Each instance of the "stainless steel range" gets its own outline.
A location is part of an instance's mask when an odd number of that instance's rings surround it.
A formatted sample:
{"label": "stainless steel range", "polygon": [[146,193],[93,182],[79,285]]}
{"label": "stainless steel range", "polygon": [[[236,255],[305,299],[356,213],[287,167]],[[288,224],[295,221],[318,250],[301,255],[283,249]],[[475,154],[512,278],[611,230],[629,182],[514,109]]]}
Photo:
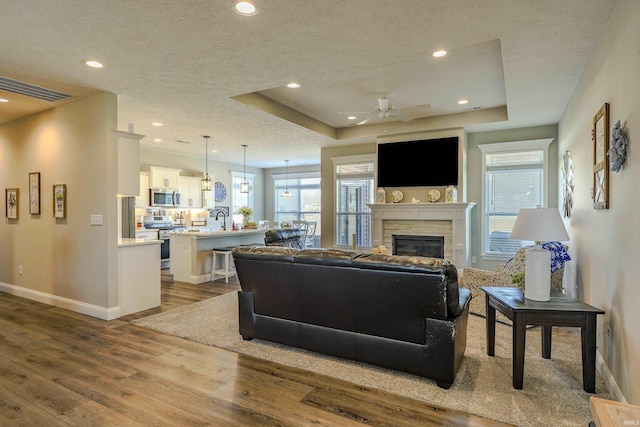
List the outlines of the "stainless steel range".
{"label": "stainless steel range", "polygon": [[161,248],[161,268],[165,269],[170,267],[170,235],[172,231],[179,231],[187,228],[183,226],[174,226],[171,216],[161,215],[157,216],[145,216],[143,219],[143,224],[146,229],[155,229],[159,230],[158,239],[162,241]]}

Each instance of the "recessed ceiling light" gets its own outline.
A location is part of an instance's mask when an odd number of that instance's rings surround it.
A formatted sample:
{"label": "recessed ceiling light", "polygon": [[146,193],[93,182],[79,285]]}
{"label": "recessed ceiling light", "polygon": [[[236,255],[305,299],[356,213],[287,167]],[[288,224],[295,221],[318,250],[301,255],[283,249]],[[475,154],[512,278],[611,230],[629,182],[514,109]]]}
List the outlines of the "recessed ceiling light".
{"label": "recessed ceiling light", "polygon": [[354,116],[350,116],[346,118],[349,120],[354,120],[358,117]]}
{"label": "recessed ceiling light", "polygon": [[301,85],[297,83],[293,82],[292,82],[288,84],[287,83],[287,87],[292,88],[296,88],[296,89],[301,87]]}
{"label": "recessed ceiling light", "polygon": [[156,138],[152,141],[157,142],[162,142],[162,139],[158,138]]}
{"label": "recessed ceiling light", "polygon": [[93,60],[88,60],[83,62],[89,67],[96,68],[103,68],[103,64],[97,61]]}
{"label": "recessed ceiling light", "polygon": [[258,10],[254,3],[249,0],[235,0],[233,4],[233,8],[235,12],[241,15],[246,16],[252,16],[257,14]]}
{"label": "recessed ceiling light", "polygon": [[8,103],[9,101],[7,99],[1,98],[0,99],[0,103]]}
{"label": "recessed ceiling light", "polygon": [[464,105],[468,103],[469,101],[466,99],[462,99],[456,102],[460,105]]}
{"label": "recessed ceiling light", "polygon": [[212,153],[218,153],[218,150],[211,150]]}
{"label": "recessed ceiling light", "polygon": [[439,50],[434,52],[433,52],[432,56],[437,58],[442,57],[446,55],[447,55],[447,51],[443,50]]}
{"label": "recessed ceiling light", "polygon": [[158,122],[153,122],[152,125],[154,126],[158,126],[156,127],[162,126],[162,123]]}

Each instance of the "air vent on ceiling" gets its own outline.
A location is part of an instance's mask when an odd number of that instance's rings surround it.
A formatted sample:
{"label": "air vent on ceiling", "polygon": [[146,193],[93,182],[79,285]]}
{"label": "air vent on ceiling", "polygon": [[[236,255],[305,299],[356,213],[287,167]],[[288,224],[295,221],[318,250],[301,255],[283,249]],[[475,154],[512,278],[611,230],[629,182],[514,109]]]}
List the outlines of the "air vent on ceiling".
{"label": "air vent on ceiling", "polygon": [[43,100],[53,102],[69,98],[72,96],[67,94],[66,94],[41,87],[0,76],[0,90],[4,90],[10,92]]}

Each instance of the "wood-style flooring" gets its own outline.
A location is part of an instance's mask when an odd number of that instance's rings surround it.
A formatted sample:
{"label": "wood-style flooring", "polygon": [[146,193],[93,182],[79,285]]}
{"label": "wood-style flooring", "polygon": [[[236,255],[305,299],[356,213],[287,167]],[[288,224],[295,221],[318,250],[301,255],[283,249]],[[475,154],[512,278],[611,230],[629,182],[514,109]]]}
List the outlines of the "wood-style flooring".
{"label": "wood-style flooring", "polygon": [[0,426],[343,426],[498,426],[504,424],[449,410],[298,369],[288,367],[134,326],[131,320],[168,310],[239,289],[238,283],[210,282],[198,285],[176,282],[163,270],[162,306],[108,322],[0,292]]}

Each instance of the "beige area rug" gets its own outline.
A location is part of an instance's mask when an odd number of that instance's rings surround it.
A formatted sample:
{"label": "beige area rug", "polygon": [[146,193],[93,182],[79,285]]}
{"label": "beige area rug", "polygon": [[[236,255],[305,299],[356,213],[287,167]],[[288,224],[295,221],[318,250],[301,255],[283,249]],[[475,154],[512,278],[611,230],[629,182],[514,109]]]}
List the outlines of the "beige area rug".
{"label": "beige area rug", "polygon": [[[131,322],[139,326],[240,353],[345,380],[363,386],[382,390],[440,406],[520,426],[586,426],[591,419],[589,408],[589,394],[582,390],[582,380],[580,334],[578,328],[553,328],[552,359],[542,359],[540,349],[540,327],[527,330],[527,343],[525,359],[524,388],[519,390],[512,389],[511,338],[511,327],[501,324],[496,325],[496,356],[486,356],[485,319],[474,315],[469,316],[467,348],[454,384],[447,390],[437,387],[434,381],[411,375],[280,345],[260,340],[244,341],[238,333],[237,293],[231,293]],[[599,374],[596,379],[597,396],[611,399]]]}

